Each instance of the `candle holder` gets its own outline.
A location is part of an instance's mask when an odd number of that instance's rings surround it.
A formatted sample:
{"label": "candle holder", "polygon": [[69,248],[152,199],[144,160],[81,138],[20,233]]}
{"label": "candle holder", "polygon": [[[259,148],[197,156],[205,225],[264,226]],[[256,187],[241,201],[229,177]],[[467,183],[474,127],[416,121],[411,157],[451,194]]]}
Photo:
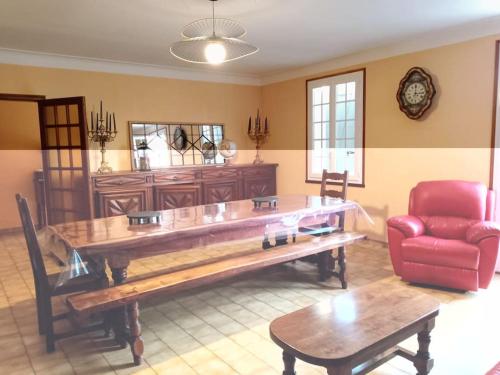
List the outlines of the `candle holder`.
{"label": "candle holder", "polygon": [[262,146],[267,140],[270,135],[269,131],[269,127],[267,117],[265,119],[263,128],[261,125],[261,120],[260,115],[258,110],[257,112],[257,116],[254,123],[252,123],[252,118],[250,115],[248,126],[248,135],[251,140],[255,142],[256,146],[256,155],[253,164],[261,164],[265,161],[261,158],[260,151]]}
{"label": "candle holder", "polygon": [[116,127],[115,114],[106,112],[105,118],[104,119],[102,101],[100,101],[100,112],[95,113],[95,125],[94,122],[94,111],[91,112],[91,126],[88,130],[88,136],[91,141],[99,144],[101,155],[101,163],[100,167],[96,172],[100,174],[108,173],[112,172],[112,169],[106,161],[105,157],[106,149],[106,144],[111,142],[115,139],[117,132]]}

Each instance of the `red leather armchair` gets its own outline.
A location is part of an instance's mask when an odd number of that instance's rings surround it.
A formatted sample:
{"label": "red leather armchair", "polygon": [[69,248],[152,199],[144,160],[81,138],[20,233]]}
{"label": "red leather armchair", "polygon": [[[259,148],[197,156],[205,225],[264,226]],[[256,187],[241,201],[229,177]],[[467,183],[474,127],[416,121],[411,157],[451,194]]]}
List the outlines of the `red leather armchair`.
{"label": "red leather armchair", "polygon": [[408,215],[389,218],[387,222],[390,254],[395,273],[404,280],[410,282],[435,285],[458,289],[475,291],[479,288],[487,288],[493,276],[499,248],[500,236],[500,225],[494,221],[495,194],[480,183],[461,181],[429,181],[420,183],[411,190]]}

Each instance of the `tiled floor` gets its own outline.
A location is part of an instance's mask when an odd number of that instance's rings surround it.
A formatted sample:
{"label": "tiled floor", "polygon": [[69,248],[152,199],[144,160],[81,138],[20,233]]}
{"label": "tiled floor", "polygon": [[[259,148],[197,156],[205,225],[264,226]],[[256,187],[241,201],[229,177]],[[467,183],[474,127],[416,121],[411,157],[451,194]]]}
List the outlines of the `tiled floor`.
{"label": "tiled floor", "polygon": [[[327,283],[317,283],[315,266],[301,262],[276,267],[228,282],[213,285],[171,298],[156,299],[141,308],[141,320],[145,345],[144,365],[137,367],[132,366],[129,348],[121,350],[113,347],[111,339],[104,339],[100,332],[58,342],[56,353],[46,355],[42,339],[38,335],[33,295],[34,291],[30,267],[22,237],[18,235],[0,236],[0,374],[101,374],[122,373],[183,375],[196,374],[210,375],[239,374],[280,374],[282,370],[281,352],[268,336],[268,323],[276,317],[344,292],[335,280]],[[482,374],[500,360],[498,340],[500,332],[500,278],[497,274],[490,289],[476,293],[461,293],[421,288],[417,288],[438,297],[443,303],[437,326],[432,335],[431,352],[436,361],[432,374]],[[350,289],[379,280],[389,283],[402,283],[393,275],[386,247],[377,243],[366,241],[348,248]],[[402,359],[395,359],[373,372],[375,374],[415,374],[413,366]],[[130,275],[153,271],[161,263],[159,259],[149,259],[131,264]],[[326,374],[323,369],[299,362],[297,366],[297,375]],[[179,254],[175,257],[161,260],[171,265],[185,261],[188,254]],[[416,340],[410,339],[403,346],[416,350]]]}

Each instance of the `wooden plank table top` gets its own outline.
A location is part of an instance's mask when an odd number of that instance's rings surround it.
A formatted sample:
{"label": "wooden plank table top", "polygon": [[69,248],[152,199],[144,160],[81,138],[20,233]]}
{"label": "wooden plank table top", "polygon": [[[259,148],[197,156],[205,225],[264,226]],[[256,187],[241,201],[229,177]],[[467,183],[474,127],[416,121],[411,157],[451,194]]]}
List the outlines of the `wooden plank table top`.
{"label": "wooden plank table top", "polygon": [[60,224],[49,227],[51,233],[64,242],[68,248],[76,249],[83,254],[95,254],[137,248],[143,249],[155,246],[168,243],[168,248],[172,250],[200,246],[222,241],[254,236],[263,236],[263,227],[275,226],[277,231],[286,229],[297,225],[299,221],[307,223],[329,215],[358,208],[355,202],[316,196],[300,195],[277,196],[279,200],[276,208],[254,208],[253,200],[245,200],[167,210],[161,211],[161,224],[130,225],[126,215]]}
{"label": "wooden plank table top", "polygon": [[377,282],[286,315],[273,321],[270,326],[271,338],[290,355],[320,366],[330,367],[344,364],[351,369],[401,341],[414,334],[420,332],[418,327],[438,315],[439,301],[432,297],[405,286],[396,286],[383,282]]}

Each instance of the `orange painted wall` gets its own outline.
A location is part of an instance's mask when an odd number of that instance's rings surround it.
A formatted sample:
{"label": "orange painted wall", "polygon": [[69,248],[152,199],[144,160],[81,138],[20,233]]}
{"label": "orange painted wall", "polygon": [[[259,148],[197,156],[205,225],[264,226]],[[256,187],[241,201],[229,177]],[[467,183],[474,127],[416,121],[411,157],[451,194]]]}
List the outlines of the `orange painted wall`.
{"label": "orange painted wall", "polygon": [[[495,43],[496,38],[489,37],[462,43],[399,56],[323,73],[317,76],[345,71],[360,67],[366,67],[366,121],[365,188],[350,188],[348,194],[350,199],[355,199],[371,213],[375,221],[375,226],[359,225],[374,239],[385,240],[385,220],[390,216],[406,213],[409,189],[421,180],[444,179],[457,179],[476,180],[488,184],[489,180],[490,145],[492,116]],[[266,160],[279,163],[278,182],[280,193],[319,193],[319,184],[305,184],[306,80],[313,76],[263,86],[263,99],[264,112],[272,121],[272,135],[264,153]],[[412,66],[421,66],[433,75],[438,93],[431,110],[419,121],[410,120],[399,110],[396,94],[400,80]]]}
{"label": "orange painted wall", "polygon": [[38,108],[36,103],[4,101],[0,100],[0,162],[2,177],[0,181],[0,204],[2,208],[0,218],[0,228],[9,228],[18,226],[18,215],[14,195],[20,193],[28,198],[34,217],[35,215],[35,197],[33,179],[33,171],[42,167],[38,121]]}
{"label": "orange painted wall", "polygon": [[[261,103],[261,88],[254,86],[190,81],[71,70],[43,68],[9,65],[0,65],[0,93],[39,94],[50,98],[74,96],[85,96],[88,111],[98,107],[99,99],[103,100],[105,109],[111,109],[116,113],[118,136],[107,155],[108,160],[115,170],[131,170],[130,162],[128,121],[216,122],[225,124],[226,137],[235,140],[241,150],[236,162],[247,162],[252,155],[244,150],[252,146],[245,133],[249,115],[254,114]],[[0,192],[0,206],[10,208],[14,202],[12,198],[16,191],[25,191],[30,197],[32,171],[40,166],[39,154],[36,150],[40,145],[34,141],[39,139],[38,123],[30,132],[21,132],[20,127],[13,127],[10,121],[0,117],[0,137],[4,140],[10,140],[0,150],[10,149],[27,150],[21,152],[1,151],[0,170],[16,182],[10,184],[3,180]],[[3,215],[0,219],[0,229],[19,226],[17,214],[14,210],[12,215]],[[97,151],[91,153],[91,169],[97,170],[101,156]],[[17,113],[27,117],[34,115],[32,110],[18,108]],[[33,118],[38,122],[36,110]]]}

